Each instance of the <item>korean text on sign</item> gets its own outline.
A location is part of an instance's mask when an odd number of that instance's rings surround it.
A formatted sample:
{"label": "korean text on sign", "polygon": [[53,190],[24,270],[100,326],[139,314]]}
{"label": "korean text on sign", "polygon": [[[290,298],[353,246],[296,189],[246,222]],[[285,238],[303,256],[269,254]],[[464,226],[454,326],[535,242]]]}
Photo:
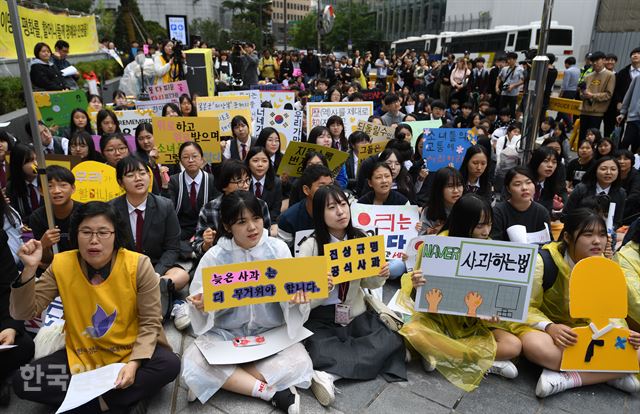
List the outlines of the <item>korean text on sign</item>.
{"label": "korean text on sign", "polygon": [[[306,292],[309,299],[320,299],[328,297],[328,283],[325,257],[319,256],[289,259],[281,259],[232,264],[210,267],[202,270],[203,286],[204,291],[203,295],[205,310],[210,311],[254,304],[290,301],[295,293],[302,290]],[[299,269],[306,269],[302,273]]]}
{"label": "korean text on sign", "polygon": [[324,246],[328,269],[336,284],[358,279],[370,277],[378,275],[382,266],[386,263],[384,247],[384,236],[374,236],[372,237],[360,238],[339,242],[331,243]]}
{"label": "korean text on sign", "polygon": [[179,97],[184,94],[190,95],[188,85],[186,80],[179,81],[163,84],[152,85],[148,86],[149,96],[151,100],[166,100],[168,99],[176,101],[174,102],[179,102]]}
{"label": "korean text on sign", "polygon": [[435,171],[452,163],[457,170],[460,167],[466,151],[469,147],[475,144],[476,140],[475,136],[471,135],[470,130],[465,128],[425,128],[423,131],[424,138],[423,155],[429,169]]}
{"label": "korean text on sign", "polygon": [[278,175],[285,173],[292,177],[300,177],[302,174],[302,162],[305,158],[305,154],[309,151],[315,151],[321,153],[326,157],[330,170],[335,172],[348,158],[348,153],[332,148],[309,143],[297,142],[289,142],[285,153],[278,169]]}
{"label": "korean text on sign", "polygon": [[220,125],[220,134],[223,136],[232,136],[231,120],[238,115],[245,117],[248,123],[250,132],[252,129],[251,105],[249,96],[204,96],[197,99],[197,111],[199,117],[218,117]]}
{"label": "korean text on sign", "polygon": [[311,131],[312,128],[319,125],[325,126],[329,118],[334,115],[338,116],[343,119],[345,133],[347,136],[356,131],[359,121],[367,121],[369,117],[373,114],[373,102],[341,102],[337,103],[323,102],[309,102],[306,107],[307,111],[307,131]]}
{"label": "korean text on sign", "polygon": [[221,162],[221,152],[219,131],[217,118],[213,117],[164,117],[160,118],[152,118],[152,122],[154,127],[154,140],[160,154],[159,164],[175,164],[179,162],[179,158],[178,154],[180,145],[185,142],[193,141],[199,143],[203,150],[205,160],[210,163],[217,163]]}
{"label": "korean text on sign", "polygon": [[395,128],[390,127],[382,125],[377,125],[371,122],[363,121],[359,121],[357,126],[357,130],[365,132],[370,138],[372,142],[385,142],[394,138]]}

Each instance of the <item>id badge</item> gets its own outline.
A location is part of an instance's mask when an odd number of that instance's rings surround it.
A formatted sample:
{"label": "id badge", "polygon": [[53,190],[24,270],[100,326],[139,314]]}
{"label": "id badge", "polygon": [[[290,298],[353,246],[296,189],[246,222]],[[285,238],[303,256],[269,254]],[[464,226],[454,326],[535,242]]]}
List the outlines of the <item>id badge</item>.
{"label": "id badge", "polygon": [[347,325],[351,322],[350,311],[350,306],[342,304],[335,304],[335,323],[341,325]]}

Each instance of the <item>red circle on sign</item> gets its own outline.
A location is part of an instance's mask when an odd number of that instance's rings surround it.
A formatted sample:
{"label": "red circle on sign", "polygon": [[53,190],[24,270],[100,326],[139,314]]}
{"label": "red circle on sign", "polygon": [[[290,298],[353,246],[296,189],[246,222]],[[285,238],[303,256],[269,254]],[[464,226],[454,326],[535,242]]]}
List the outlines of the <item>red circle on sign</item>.
{"label": "red circle on sign", "polygon": [[422,240],[418,240],[415,245],[415,250],[418,250],[423,243],[423,241]]}
{"label": "red circle on sign", "polygon": [[358,223],[363,226],[367,226],[371,221],[371,220],[370,216],[366,213],[360,213],[358,217]]}

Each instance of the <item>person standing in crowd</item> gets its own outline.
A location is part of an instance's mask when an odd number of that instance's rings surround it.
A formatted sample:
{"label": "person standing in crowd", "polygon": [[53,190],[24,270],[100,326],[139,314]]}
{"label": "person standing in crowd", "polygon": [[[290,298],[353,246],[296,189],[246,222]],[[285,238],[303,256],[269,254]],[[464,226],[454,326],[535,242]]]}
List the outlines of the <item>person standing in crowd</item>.
{"label": "person standing in crowd", "polygon": [[277,60],[271,54],[269,50],[264,50],[263,55],[259,60],[258,67],[258,71],[260,75],[261,79],[268,80],[275,80],[276,74],[279,70],[279,65]]}
{"label": "person standing in crowd", "polygon": [[580,108],[581,112],[580,121],[580,141],[586,137],[586,131],[591,128],[599,129],[608,106],[614,92],[616,79],[614,74],[609,71],[605,68],[605,54],[599,51],[591,54],[591,59],[593,66],[593,72],[585,77],[583,83],[579,84],[579,94],[582,99]]}
{"label": "person standing in crowd", "polygon": [[60,70],[56,67],[52,58],[52,51],[46,43],[40,42],[34,46],[34,54],[35,58],[31,60],[30,73],[30,77],[34,90],[47,91],[59,91],[68,89],[64,79]]}
{"label": "person standing in crowd", "polygon": [[455,55],[449,53],[447,59],[443,59],[439,74],[440,87],[439,90],[439,99],[444,102],[446,106],[449,102],[451,91],[451,73],[455,66]]}
{"label": "person standing in crowd", "polygon": [[621,187],[625,189],[626,195],[624,211],[622,223],[627,225],[632,223],[637,218],[640,211],[640,172],[633,166],[635,161],[634,154],[627,150],[619,150],[614,153],[614,155],[620,166]]}
{"label": "person standing in crowd", "polygon": [[[564,64],[565,69],[564,73],[559,97],[567,99],[576,99],[578,87],[578,80],[580,76],[580,70],[577,66],[575,57],[572,56],[565,59]],[[557,113],[556,121],[564,121],[569,131],[573,126],[572,115],[560,112]]]}
{"label": "person standing in crowd", "polygon": [[500,108],[509,108],[511,116],[514,119],[517,102],[517,98],[521,90],[524,83],[524,72],[521,66],[517,65],[518,54],[514,52],[509,52],[506,56],[507,65],[501,70],[495,85],[495,92],[500,96],[499,101]]}
{"label": "person standing in crowd", "polygon": [[240,49],[242,54],[242,61],[243,65],[242,70],[242,75],[243,87],[248,90],[252,85],[258,85],[258,67],[259,59],[256,53],[255,49],[255,45],[252,43],[247,43]]}
{"label": "person standing in crowd", "polygon": [[[637,61],[637,66],[631,66],[628,70],[632,79],[621,103],[620,108],[620,114],[616,119],[619,124],[626,122],[625,127],[624,136],[620,145],[621,149],[630,149],[635,154],[640,148],[640,79],[640,47],[631,57]],[[627,72],[627,67],[618,73],[624,83],[624,77],[623,73]]]}
{"label": "person standing in crowd", "polygon": [[504,55],[497,55],[494,61],[494,65],[489,71],[488,87],[489,89],[489,100],[492,107],[497,108],[499,107],[499,99],[500,93],[495,90],[495,86],[498,79],[500,73],[506,64],[506,59]]}

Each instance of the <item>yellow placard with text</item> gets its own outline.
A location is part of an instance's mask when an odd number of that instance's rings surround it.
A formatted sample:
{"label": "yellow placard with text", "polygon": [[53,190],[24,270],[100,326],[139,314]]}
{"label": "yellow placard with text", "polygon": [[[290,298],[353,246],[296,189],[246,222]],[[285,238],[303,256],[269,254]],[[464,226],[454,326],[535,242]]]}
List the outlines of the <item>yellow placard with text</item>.
{"label": "yellow placard with text", "polygon": [[551,97],[549,101],[549,105],[548,110],[549,110],[575,115],[581,115],[580,105],[581,107],[581,101],[577,100],[555,97]]}
{"label": "yellow placard with text", "polygon": [[232,136],[232,131],[231,122],[234,117],[239,115],[244,117],[248,121],[249,133],[253,132],[252,125],[250,96],[208,96],[206,97],[198,97],[196,104],[197,108],[198,117],[218,117],[220,125],[219,128],[220,136]]}
{"label": "yellow placard with text", "polygon": [[[71,170],[75,177],[75,185],[76,189],[72,197],[73,200],[85,203],[91,201],[100,201],[107,202],[123,194],[124,190],[120,186],[117,181],[115,168],[104,163],[93,161],[85,161],[78,164]],[[148,191],[151,192],[153,185],[153,174],[149,170],[150,182]]]}
{"label": "yellow placard with text", "polygon": [[154,130],[154,136],[155,144],[160,155],[159,164],[175,164],[179,163],[179,148],[182,143],[192,141],[197,143],[202,147],[204,158],[208,163],[220,163],[222,158],[220,142],[219,125],[218,118],[214,117],[161,117],[159,118],[153,117],[152,122]]}
{"label": "yellow placard with text", "polygon": [[386,256],[384,238],[382,235],[360,238],[339,242],[331,243],[324,246],[327,268],[333,278],[334,285],[336,284],[379,275],[381,269],[386,263]]}
{"label": "yellow placard with text", "polygon": [[361,162],[366,159],[374,155],[381,153],[386,147],[386,142],[374,142],[374,143],[362,145],[359,148],[358,154],[358,158],[359,162]]}
{"label": "yellow placard with text", "polygon": [[322,299],[328,297],[328,282],[325,257],[321,256],[257,261],[209,267],[202,270],[203,296],[205,311],[209,311],[263,303],[284,302],[291,300],[295,293],[301,290],[306,291],[308,299]]}
{"label": "yellow placard with text", "polygon": [[280,175],[285,173],[292,177],[300,177],[302,174],[302,163],[308,151],[315,151],[323,154],[326,158],[328,163],[329,169],[335,173],[340,166],[346,161],[349,155],[348,153],[332,148],[304,142],[291,141],[287,146],[285,153],[280,163],[277,173]]}
{"label": "yellow placard with text", "polygon": [[[36,10],[18,6],[26,54],[32,56],[35,45],[40,42],[47,43],[53,48],[58,39],[63,39],[69,42],[71,55],[97,52],[99,45],[95,16],[69,16],[63,13],[56,13],[43,9]],[[17,59],[17,54],[12,34],[13,30],[8,11],[7,1],[0,1],[0,41],[0,58]]]}

